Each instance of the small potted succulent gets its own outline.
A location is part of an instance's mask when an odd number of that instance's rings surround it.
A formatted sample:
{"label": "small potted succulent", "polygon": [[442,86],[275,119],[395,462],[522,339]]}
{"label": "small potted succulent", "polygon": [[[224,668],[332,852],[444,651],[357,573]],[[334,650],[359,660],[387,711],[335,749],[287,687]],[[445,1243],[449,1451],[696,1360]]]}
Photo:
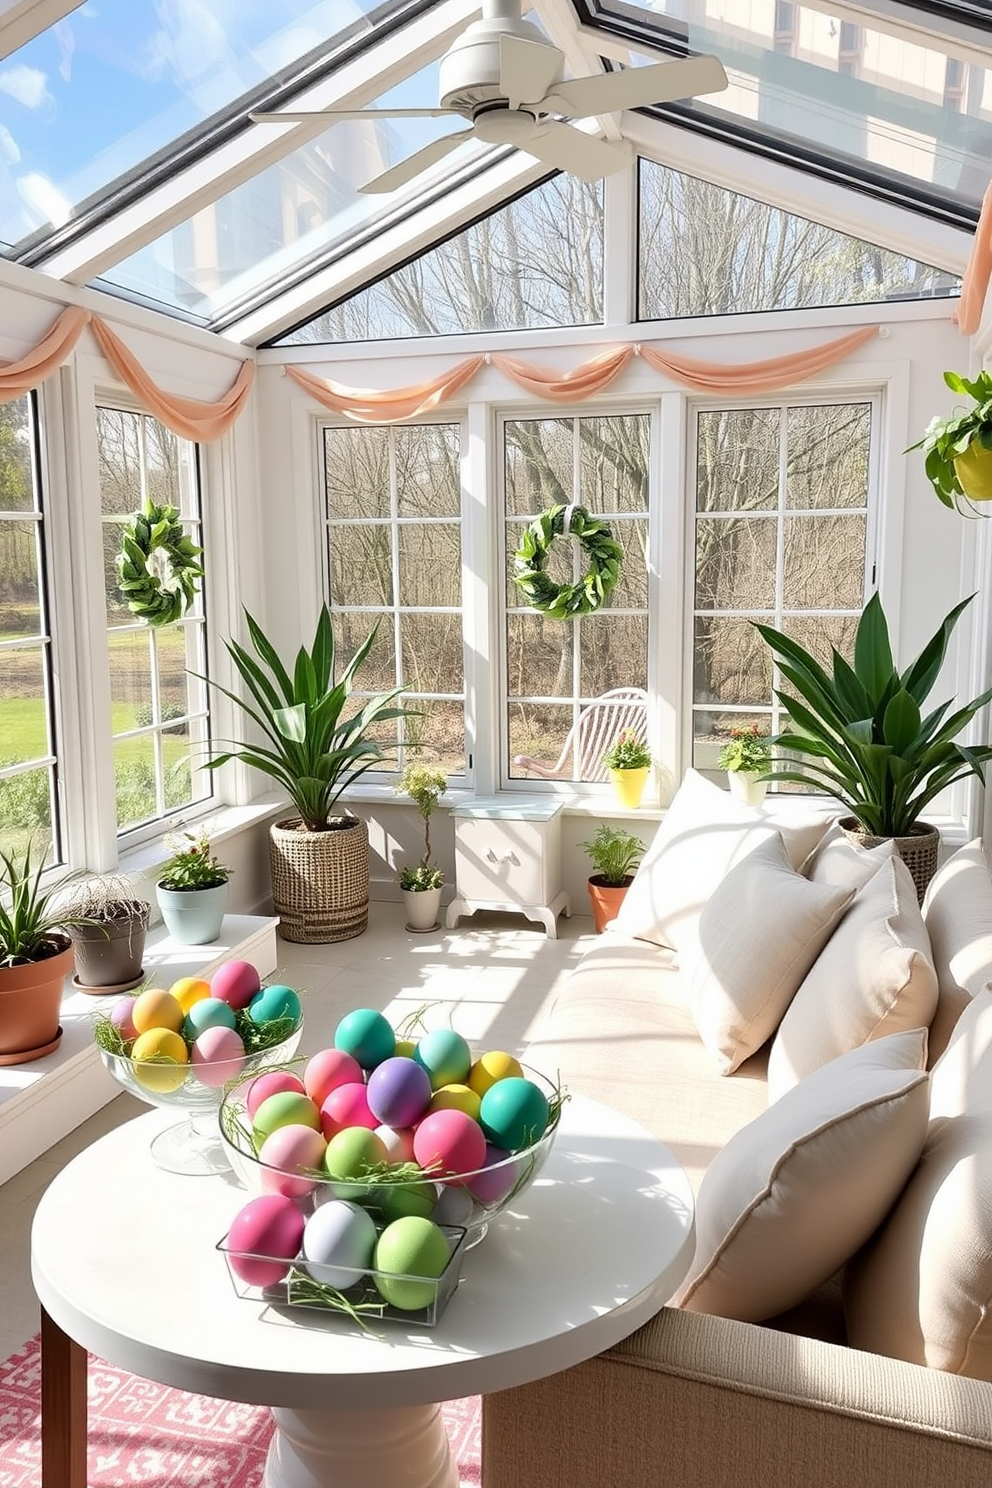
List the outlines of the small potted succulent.
{"label": "small potted succulent", "polygon": [[593,838],[579,844],[587,853],[595,870],[588,880],[588,889],[596,932],[601,934],[608,923],[616,917],[645,849],[643,841],[625,830],[612,828],[603,822],[598,828]]}
{"label": "small potted succulent", "polygon": [[173,940],[183,945],[200,945],[215,942],[220,934],[228,897],[228,884],[231,870],[214,855],[205,828],[198,831],[167,835],[164,843],[172,855],[163,867],[157,886],[157,897],[166,927]]}
{"label": "small potted succulent", "polygon": [[922,438],[908,450],[923,449],[926,474],[939,500],[948,507],[957,507],[962,496],[972,501],[992,501],[992,374],[982,370],[973,381],[948,370],[943,374],[944,382],[954,392],[969,399],[969,405],[948,416],[934,416]]}
{"label": "small potted succulent", "polygon": [[417,932],[427,932],[437,928],[441,893],[444,880],[443,871],[431,863],[430,819],[448,782],[445,773],[418,763],[408,766],[395,789],[413,801],[424,824],[425,850],[420,862],[414,866],[402,866],[399,881],[407,913],[406,929]]}
{"label": "small potted succulent", "polygon": [[70,875],[43,889],[41,883],[45,861],[35,864],[30,843],[19,853],[0,853],[0,1065],[26,1064],[53,1051],[61,1041],[60,1010],[65,980],[72,970],[73,949],[65,927],[65,914],[58,905],[58,893]]}
{"label": "small potted succulent", "polygon": [[618,799],[623,806],[632,809],[639,807],[652,763],[652,755],[646,743],[632,729],[623,729],[602,756],[602,764],[607,770]]}
{"label": "small potted succulent", "polygon": [[761,805],[767,790],[767,782],[760,778],[770,770],[772,759],[769,737],[761,732],[756,722],[749,725],[731,727],[729,740],[721,747],[717,762],[720,769],[726,770],[731,794],[751,805]]}
{"label": "small potted succulent", "polygon": [[86,878],[68,890],[61,901],[62,912],[69,916],[65,924],[74,949],[75,972],[72,984],[80,991],[93,994],[130,991],[145,979],[142,964],[151,904],[135,895],[128,880],[118,875],[95,875]]}

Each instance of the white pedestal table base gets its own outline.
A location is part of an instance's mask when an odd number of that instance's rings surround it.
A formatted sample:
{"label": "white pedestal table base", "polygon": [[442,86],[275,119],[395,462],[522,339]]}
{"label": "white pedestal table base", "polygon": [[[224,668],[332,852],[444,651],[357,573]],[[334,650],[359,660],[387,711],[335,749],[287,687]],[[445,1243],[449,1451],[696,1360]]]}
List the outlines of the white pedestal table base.
{"label": "white pedestal table base", "polygon": [[298,1410],[274,1408],[272,1412],[277,1427],[268,1454],[262,1488],[458,1488],[458,1472],[451,1453],[439,1404],[376,1410]]}

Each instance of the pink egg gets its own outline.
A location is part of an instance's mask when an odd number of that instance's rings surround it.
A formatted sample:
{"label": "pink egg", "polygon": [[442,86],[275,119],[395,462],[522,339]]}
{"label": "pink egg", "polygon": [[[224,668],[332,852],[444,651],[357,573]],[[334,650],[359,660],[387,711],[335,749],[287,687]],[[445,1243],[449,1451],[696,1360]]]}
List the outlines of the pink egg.
{"label": "pink egg", "polygon": [[302,1078],[306,1091],[318,1105],[322,1105],[332,1090],[346,1083],[363,1083],[363,1074],[360,1064],[349,1054],[335,1048],[328,1048],[317,1052],[307,1061]]}
{"label": "pink egg", "polygon": [[313,1192],[319,1180],[315,1177],[298,1176],[302,1170],[320,1169],[327,1145],[320,1133],[301,1125],[288,1125],[276,1129],[262,1143],[258,1156],[262,1168],[262,1187],[268,1193],[280,1194],[293,1199],[304,1198]]}
{"label": "pink egg", "polygon": [[463,1111],[453,1108],[431,1112],[414,1131],[414,1155],[420,1166],[431,1173],[451,1177],[475,1171],[483,1167],[486,1153],[486,1140],[481,1127]]}
{"label": "pink egg", "polygon": [[395,1056],[382,1061],[368,1074],[367,1097],[369,1108],[379,1122],[402,1128],[413,1126],[425,1113],[431,1101],[432,1092],[430,1075],[424,1067],[411,1058]]}
{"label": "pink egg", "polygon": [[487,1143],[483,1169],[473,1177],[468,1185],[473,1195],[484,1205],[498,1204],[513,1188],[519,1176],[518,1164],[506,1150]]}
{"label": "pink egg", "polygon": [[413,1129],[399,1129],[384,1124],[375,1127],[375,1134],[379,1137],[386,1149],[388,1160],[393,1163],[410,1162],[414,1161],[413,1134]]}
{"label": "pink egg", "polygon": [[381,1123],[369,1108],[365,1084],[347,1083],[333,1089],[320,1107],[321,1126],[325,1139],[329,1141],[339,1131],[351,1126],[363,1126],[373,1130]]}
{"label": "pink egg", "polygon": [[243,1068],[245,1056],[243,1042],[239,1034],[233,1029],[220,1026],[210,1026],[198,1035],[191,1048],[190,1062],[195,1067],[198,1081],[212,1088],[220,1088],[240,1074]]}
{"label": "pink egg", "polygon": [[254,1198],[241,1209],[232,1221],[227,1238],[229,1252],[245,1252],[249,1254],[229,1254],[230,1267],[240,1279],[250,1285],[261,1287],[279,1282],[284,1278],[300,1249],[305,1221],[301,1210],[287,1197],[272,1193]]}
{"label": "pink egg", "polygon": [[237,1010],[247,1007],[253,997],[259,992],[261,984],[259,975],[253,964],[242,960],[233,960],[223,963],[210,977],[211,995],[215,998],[224,1001]]}
{"label": "pink egg", "polygon": [[306,1094],[303,1083],[299,1076],[289,1070],[277,1070],[264,1073],[256,1077],[247,1087],[244,1093],[245,1105],[249,1116],[253,1119],[258,1108],[267,1097],[277,1093],[290,1092],[298,1094]]}
{"label": "pink egg", "polygon": [[133,1020],[133,1010],[135,999],[129,995],[119,999],[114,1005],[109,1014],[110,1022],[117,1028],[124,1039],[129,1041],[137,1038],[137,1032]]}

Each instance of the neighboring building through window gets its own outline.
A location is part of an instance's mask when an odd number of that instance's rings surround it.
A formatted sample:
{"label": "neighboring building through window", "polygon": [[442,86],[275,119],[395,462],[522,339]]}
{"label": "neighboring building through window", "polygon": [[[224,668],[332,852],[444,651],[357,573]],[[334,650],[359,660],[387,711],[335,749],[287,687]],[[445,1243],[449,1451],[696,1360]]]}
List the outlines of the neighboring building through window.
{"label": "neighboring building through window", "polygon": [[209,753],[209,715],[206,683],[207,644],[202,592],[183,619],[155,628],[131,615],[117,586],[116,555],[120,547],[122,528],[147,499],[175,507],[194,544],[203,546],[197,445],[176,436],[150,415],[106,405],[97,409],[97,420],[113,752],[118,832],[122,832],[175,813],[208,798],[212,794],[211,773],[201,768]]}
{"label": "neighboring building through window", "polygon": [[19,853],[30,843],[35,864],[63,859],[58,794],[58,755],[53,686],[52,638],[47,596],[45,513],[41,485],[35,398],[24,397],[0,404],[0,851]]}

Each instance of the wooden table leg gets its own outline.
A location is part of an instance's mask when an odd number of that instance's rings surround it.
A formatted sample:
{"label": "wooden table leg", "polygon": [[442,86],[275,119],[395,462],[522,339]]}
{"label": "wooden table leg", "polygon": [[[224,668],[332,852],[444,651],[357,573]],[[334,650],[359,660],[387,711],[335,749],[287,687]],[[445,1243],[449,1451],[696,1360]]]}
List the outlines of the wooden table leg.
{"label": "wooden table leg", "polygon": [[42,1362],[42,1488],[87,1488],[87,1351],[64,1333],[42,1307],[41,1314]]}

